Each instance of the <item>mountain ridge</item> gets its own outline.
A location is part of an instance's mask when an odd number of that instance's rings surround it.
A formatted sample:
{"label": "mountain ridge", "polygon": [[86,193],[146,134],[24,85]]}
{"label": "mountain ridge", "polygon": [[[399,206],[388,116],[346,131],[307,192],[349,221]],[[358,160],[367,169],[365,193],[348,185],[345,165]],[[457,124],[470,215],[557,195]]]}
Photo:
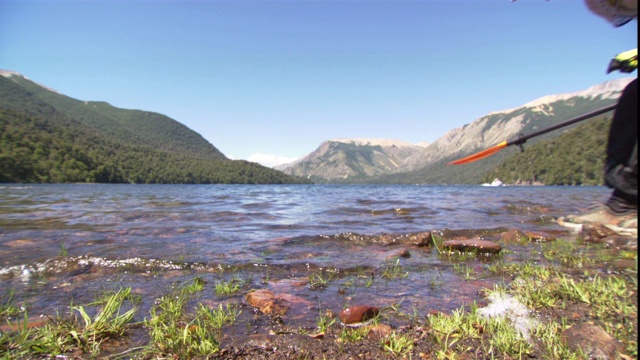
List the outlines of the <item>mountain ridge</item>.
{"label": "mountain ridge", "polygon": [[[446,167],[447,162],[495,145],[505,140],[515,138],[520,134],[542,129],[615,102],[621,91],[633,78],[622,78],[594,85],[584,90],[568,93],[543,96],[516,108],[492,112],[460,127],[452,129],[435,141],[406,155],[404,158],[395,158],[396,166],[392,168],[369,169],[366,173],[360,172],[360,176],[354,176],[362,165],[353,161],[340,163],[338,153],[327,153],[326,141],[313,152],[288,166],[278,167],[286,173],[309,177],[319,182],[448,183],[479,183],[487,170],[482,169],[483,164],[489,167],[497,165],[496,161],[502,161],[512,151],[506,151],[479,164],[472,164],[461,167]],[[532,144],[540,140],[558,135],[567,129],[528,141]],[[375,167],[375,163],[365,161],[366,167]],[[359,148],[352,148],[350,153],[358,153]],[[465,172],[475,174],[470,177]],[[366,152],[370,150],[359,149]]]}

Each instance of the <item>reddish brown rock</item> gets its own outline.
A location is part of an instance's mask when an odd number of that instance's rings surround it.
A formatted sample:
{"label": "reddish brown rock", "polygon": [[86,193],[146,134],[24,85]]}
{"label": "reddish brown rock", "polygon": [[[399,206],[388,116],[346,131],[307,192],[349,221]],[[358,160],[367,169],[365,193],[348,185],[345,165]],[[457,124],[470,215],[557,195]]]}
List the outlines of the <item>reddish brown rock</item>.
{"label": "reddish brown rock", "polygon": [[577,351],[580,349],[587,355],[589,359],[605,360],[612,359],[621,359],[619,351],[621,344],[612,336],[597,326],[592,324],[584,323],[583,324],[575,325],[563,332],[562,337],[562,341],[572,350]]}
{"label": "reddish brown rock", "polygon": [[498,244],[491,241],[484,240],[478,239],[459,239],[457,240],[447,240],[442,243],[442,247],[450,251],[473,252],[495,254],[501,252],[501,246]]}
{"label": "reddish brown rock", "polygon": [[527,236],[524,232],[517,229],[509,229],[509,230],[501,235],[501,240],[506,242],[513,243],[519,242],[526,241],[528,240]]}
{"label": "reddish brown rock", "polygon": [[637,250],[637,237],[627,236],[620,235],[613,230],[602,224],[595,223],[591,224],[583,224],[581,234],[584,241],[590,243],[602,243],[616,249]]}
{"label": "reddish brown rock", "polygon": [[593,223],[591,224],[584,224],[582,227],[582,237],[585,242],[597,243],[604,242],[601,240],[610,236],[614,236],[618,234],[611,229],[602,224],[598,223]]}
{"label": "reddish brown rock", "polygon": [[410,252],[406,249],[397,249],[399,250],[394,250],[387,253],[386,259],[404,258],[408,258],[411,256]]}
{"label": "reddish brown rock", "polygon": [[275,293],[270,290],[262,289],[250,292],[245,297],[246,304],[256,308],[266,315],[273,315],[284,316],[286,314],[292,318],[296,318],[301,316],[301,313],[306,313],[315,304],[301,297],[285,293]]}
{"label": "reddish brown rock", "polygon": [[371,319],[378,315],[379,311],[377,307],[371,306],[351,306],[351,307],[344,309],[340,312],[339,317],[343,324],[353,324],[363,322]]}
{"label": "reddish brown rock", "polygon": [[[6,324],[0,325],[0,333],[13,332],[22,331],[25,325],[23,321],[18,321],[12,322],[6,321]],[[29,318],[26,325],[27,328],[39,328],[43,327],[48,324],[50,319],[47,317],[35,317],[33,318]]]}
{"label": "reddish brown rock", "polygon": [[246,302],[251,306],[256,308],[266,315],[283,315],[287,312],[287,308],[281,299],[278,298],[272,291],[264,289],[253,291],[247,294],[245,298]]}
{"label": "reddish brown rock", "polygon": [[392,333],[392,329],[389,325],[383,324],[377,324],[373,325],[368,325],[366,328],[366,332],[368,333],[368,337],[373,340],[378,341],[383,339],[387,337]]}
{"label": "reddish brown rock", "polygon": [[407,244],[418,246],[429,246],[433,244],[433,241],[431,232],[419,232],[421,233],[409,234]]}
{"label": "reddish brown rock", "polygon": [[536,232],[526,231],[525,233],[529,241],[542,242],[546,242],[555,241],[556,239],[555,237],[545,234]]}
{"label": "reddish brown rock", "polygon": [[523,231],[516,229],[511,229],[501,235],[501,240],[507,242],[521,242],[528,241],[543,242],[547,242],[556,240],[556,237],[541,233],[529,231]]}

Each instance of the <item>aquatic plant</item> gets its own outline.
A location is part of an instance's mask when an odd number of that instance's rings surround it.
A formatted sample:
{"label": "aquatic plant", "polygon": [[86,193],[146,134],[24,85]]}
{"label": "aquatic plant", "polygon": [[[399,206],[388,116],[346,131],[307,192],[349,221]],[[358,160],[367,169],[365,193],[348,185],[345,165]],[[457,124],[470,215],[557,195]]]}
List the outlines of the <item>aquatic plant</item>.
{"label": "aquatic plant", "polygon": [[61,242],[60,247],[60,252],[59,250],[58,256],[62,257],[66,257],[68,254],[68,252],[65,246],[64,242]]}
{"label": "aquatic plant", "polygon": [[321,308],[320,307],[320,312],[317,318],[316,317],[317,327],[318,331],[322,333],[326,332],[334,323],[335,323],[336,319],[334,315],[328,312],[323,312]]}
{"label": "aquatic plant", "polygon": [[214,291],[215,291],[216,295],[222,296],[226,295],[230,295],[239,291],[241,285],[237,283],[241,281],[242,280],[234,278],[229,281],[221,281],[216,283]]}
{"label": "aquatic plant", "polygon": [[414,346],[415,340],[409,336],[405,334],[400,334],[396,332],[392,332],[390,335],[381,341],[382,347],[393,355],[404,355],[408,354],[412,350]]}
{"label": "aquatic plant", "polygon": [[362,340],[367,337],[369,330],[368,328],[363,326],[364,327],[355,327],[357,328],[349,327],[342,327],[342,328],[339,334],[338,341],[343,342],[357,342]]}
{"label": "aquatic plant", "polygon": [[203,289],[204,280],[196,277],[190,282],[183,286],[178,286],[169,294],[160,298],[157,303],[151,310],[151,318],[145,322],[150,331],[151,345],[147,352],[151,354],[160,355],[164,354],[179,358],[207,357],[219,351],[218,331],[225,325],[235,322],[240,312],[236,304],[219,305],[218,308],[210,309],[201,304],[197,306],[195,315],[190,315],[185,312],[186,304],[193,294]]}
{"label": "aquatic plant", "polygon": [[315,273],[309,275],[308,278],[309,287],[312,289],[322,289],[326,288],[328,284],[334,277],[333,273],[326,271],[323,271]]}
{"label": "aquatic plant", "polygon": [[234,323],[241,312],[238,305],[233,303],[228,303],[225,305],[219,304],[217,308],[209,308],[199,303],[197,307],[196,317],[203,319],[215,329],[220,329],[225,325]]}
{"label": "aquatic plant", "polygon": [[11,289],[7,292],[6,301],[3,296],[0,296],[0,320],[9,317],[19,314],[20,310],[14,303],[13,298],[15,290]]}
{"label": "aquatic plant", "polygon": [[130,322],[137,311],[137,307],[133,307],[123,314],[119,314],[124,301],[130,296],[131,288],[124,288],[107,298],[105,303],[100,311],[93,318],[89,316],[84,306],[77,306],[70,308],[78,312],[83,322],[82,326],[69,331],[69,335],[73,338],[82,349],[89,350],[93,353],[99,352],[99,346],[102,341],[107,338],[120,336],[124,334],[126,325]]}
{"label": "aquatic plant", "polygon": [[137,307],[133,306],[128,311],[121,313],[122,305],[130,295],[131,288],[124,288],[105,298],[95,316],[91,317],[85,306],[72,306],[71,308],[80,318],[59,315],[43,326],[38,328],[31,328],[27,326],[29,318],[25,310],[23,321],[18,321],[16,330],[8,333],[2,333],[0,337],[0,356],[7,358],[19,358],[33,354],[55,355],[76,349],[95,357],[100,353],[103,342],[108,339],[120,337],[124,335],[130,322],[137,311]]}
{"label": "aquatic plant", "polygon": [[409,273],[405,271],[400,264],[400,259],[395,257],[395,261],[392,260],[386,263],[385,263],[383,272],[381,276],[384,278],[389,279],[404,278],[408,277]]}

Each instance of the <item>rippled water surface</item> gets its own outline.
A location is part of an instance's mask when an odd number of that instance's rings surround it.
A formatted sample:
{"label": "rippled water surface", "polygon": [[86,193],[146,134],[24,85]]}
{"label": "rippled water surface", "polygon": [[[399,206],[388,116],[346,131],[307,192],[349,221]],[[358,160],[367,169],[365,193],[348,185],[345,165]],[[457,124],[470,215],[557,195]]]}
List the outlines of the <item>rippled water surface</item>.
{"label": "rippled water surface", "polygon": [[[378,280],[397,247],[353,241],[349,233],[366,236],[452,230],[471,231],[499,242],[499,233],[512,228],[529,231],[540,231],[560,236],[568,233],[551,220],[556,217],[580,211],[605,199],[610,191],[603,187],[522,187],[428,186],[236,185],[2,185],[0,189],[0,277],[2,293],[13,292],[16,300],[25,302],[36,312],[46,313],[71,302],[90,301],[98,291],[126,286],[149,298],[160,295],[174,282],[200,276],[211,284],[232,277],[242,279],[244,292],[261,287],[294,294],[301,299],[289,316],[314,319],[318,312],[304,316],[311,304],[323,303],[338,310],[347,302],[365,302],[383,306],[402,301],[410,308],[457,308],[462,302],[475,300],[477,287],[490,286],[492,279],[480,276],[472,281],[466,280],[429,248],[409,248],[411,255],[400,263],[408,275],[393,282]],[[323,290],[297,285],[296,281],[329,269],[336,280]],[[532,255],[530,250],[519,252],[518,246],[505,245],[512,257],[519,259]],[[223,301],[210,290],[202,298],[212,303]],[[486,264],[485,260],[468,263],[479,273]],[[234,300],[242,302],[242,291]],[[363,282],[375,278],[373,285]]]}

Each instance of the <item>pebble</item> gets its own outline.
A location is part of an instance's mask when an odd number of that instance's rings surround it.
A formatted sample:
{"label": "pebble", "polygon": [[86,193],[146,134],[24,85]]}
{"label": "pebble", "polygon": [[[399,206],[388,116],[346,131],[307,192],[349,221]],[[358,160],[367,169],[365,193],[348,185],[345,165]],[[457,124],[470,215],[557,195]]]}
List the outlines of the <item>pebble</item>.
{"label": "pebble", "polygon": [[352,306],[342,310],[339,315],[340,320],[344,324],[354,324],[364,322],[372,319],[379,314],[379,310],[377,307],[373,306],[357,305],[359,306]]}

